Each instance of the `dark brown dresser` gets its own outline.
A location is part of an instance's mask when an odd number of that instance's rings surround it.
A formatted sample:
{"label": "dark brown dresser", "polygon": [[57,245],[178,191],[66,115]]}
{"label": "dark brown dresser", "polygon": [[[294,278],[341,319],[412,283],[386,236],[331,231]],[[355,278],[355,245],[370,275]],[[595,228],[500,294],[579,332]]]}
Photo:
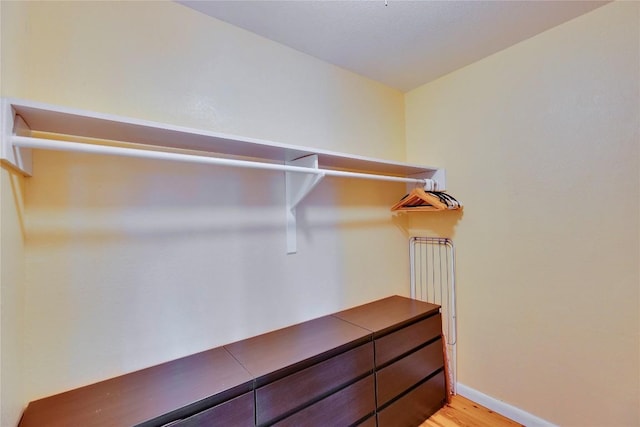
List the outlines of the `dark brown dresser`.
{"label": "dark brown dresser", "polygon": [[393,296],[331,315],[322,317],[119,377],[32,402],[25,411],[19,427],[74,426],[170,426],[174,427],[215,426],[417,426],[442,406],[446,398],[445,391],[440,311],[438,306],[397,296]]}
{"label": "dark brown dresser", "polygon": [[224,347],[255,377],[256,424],[261,426],[274,424],[285,426],[316,425],[353,425],[375,413],[374,378],[374,355],[370,331],[331,316],[327,316],[232,344]]}
{"label": "dark brown dresser", "polygon": [[253,425],[253,377],[223,348],[216,348],[211,350],[80,388],[32,402],[26,408],[19,427],[132,426],[159,426],[200,413],[204,416],[211,410],[222,423],[228,419],[247,421],[243,424],[239,422],[225,425]]}
{"label": "dark brown dresser", "polygon": [[439,307],[418,301],[400,297],[391,297],[335,314],[335,316],[371,331],[374,345],[375,363],[377,426],[417,426],[441,407],[446,399],[441,319]]}

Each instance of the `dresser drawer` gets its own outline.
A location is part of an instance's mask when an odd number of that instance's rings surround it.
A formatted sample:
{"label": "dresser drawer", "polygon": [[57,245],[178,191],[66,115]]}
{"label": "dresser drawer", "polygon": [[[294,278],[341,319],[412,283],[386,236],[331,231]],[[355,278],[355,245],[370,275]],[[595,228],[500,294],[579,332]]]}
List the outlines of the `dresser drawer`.
{"label": "dresser drawer", "polygon": [[432,316],[408,326],[381,337],[375,340],[376,366],[381,366],[393,359],[417,347],[434,338],[441,336],[442,327],[440,313]]}
{"label": "dresser drawer", "polygon": [[374,415],[371,416],[358,424],[357,423],[357,427],[377,427],[377,425],[376,416]]}
{"label": "dresser drawer", "polygon": [[393,427],[402,426],[407,427],[418,426],[430,416],[441,408],[446,397],[445,392],[445,382],[444,371],[442,371],[405,395],[378,413],[378,427]]}
{"label": "dresser drawer", "polygon": [[237,427],[254,426],[254,399],[253,392],[249,392],[201,412],[185,419],[169,424],[172,427],[185,427],[218,426],[222,427],[231,426]]}
{"label": "dresser drawer", "polygon": [[377,405],[381,406],[421,381],[437,370],[444,366],[443,359],[442,339],[438,340],[416,351],[376,372],[377,396]]}
{"label": "dresser drawer", "polygon": [[375,411],[375,395],[373,375],[369,375],[363,379],[329,396],[275,424],[277,426],[289,426],[293,427],[306,426],[316,426],[320,427],[333,426],[347,426],[352,425]]}
{"label": "dresser drawer", "polygon": [[336,356],[259,388],[256,391],[256,417],[258,425],[264,424],[325,394],[335,390],[361,376],[373,371],[373,344],[370,342]]}

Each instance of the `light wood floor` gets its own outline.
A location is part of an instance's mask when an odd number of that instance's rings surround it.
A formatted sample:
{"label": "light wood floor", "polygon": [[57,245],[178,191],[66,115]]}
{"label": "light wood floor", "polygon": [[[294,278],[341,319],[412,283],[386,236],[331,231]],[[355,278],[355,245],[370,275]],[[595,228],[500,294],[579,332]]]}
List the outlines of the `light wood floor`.
{"label": "light wood floor", "polygon": [[444,407],[423,423],[420,427],[507,427],[520,426],[522,425],[473,402],[461,396],[457,395],[452,397],[451,402]]}

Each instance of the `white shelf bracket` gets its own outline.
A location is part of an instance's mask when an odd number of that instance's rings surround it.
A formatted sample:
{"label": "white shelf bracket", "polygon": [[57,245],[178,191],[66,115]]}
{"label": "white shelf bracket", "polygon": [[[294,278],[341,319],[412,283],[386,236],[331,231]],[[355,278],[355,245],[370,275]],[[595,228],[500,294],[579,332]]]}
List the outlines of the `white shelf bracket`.
{"label": "white shelf bracket", "polygon": [[308,168],[310,172],[285,172],[285,195],[286,199],[287,237],[287,254],[293,254],[297,252],[296,207],[324,177],[324,173],[319,171],[318,162],[318,156],[314,154],[290,161],[286,161],[286,165]]}
{"label": "white shelf bracket", "polygon": [[16,114],[9,100],[3,99],[1,106],[2,110],[0,120],[0,157],[3,162],[7,163],[26,176],[32,176],[32,164],[31,149],[14,146],[12,141],[14,135],[28,135],[30,130],[28,126],[20,116]]}

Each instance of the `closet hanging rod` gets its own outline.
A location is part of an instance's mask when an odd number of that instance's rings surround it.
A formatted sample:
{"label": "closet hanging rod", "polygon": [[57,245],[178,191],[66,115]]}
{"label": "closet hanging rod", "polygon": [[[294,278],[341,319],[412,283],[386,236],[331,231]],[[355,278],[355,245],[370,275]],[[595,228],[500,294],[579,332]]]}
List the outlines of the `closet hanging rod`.
{"label": "closet hanging rod", "polygon": [[431,180],[364,173],[326,169],[304,167],[288,165],[267,163],[252,161],[201,156],[192,154],[187,154],[119,147],[65,141],[13,135],[11,141],[15,147],[49,150],[111,155],[158,160],[165,160],[214,165],[292,172],[330,176],[366,179],[384,181],[410,183],[425,185]]}

